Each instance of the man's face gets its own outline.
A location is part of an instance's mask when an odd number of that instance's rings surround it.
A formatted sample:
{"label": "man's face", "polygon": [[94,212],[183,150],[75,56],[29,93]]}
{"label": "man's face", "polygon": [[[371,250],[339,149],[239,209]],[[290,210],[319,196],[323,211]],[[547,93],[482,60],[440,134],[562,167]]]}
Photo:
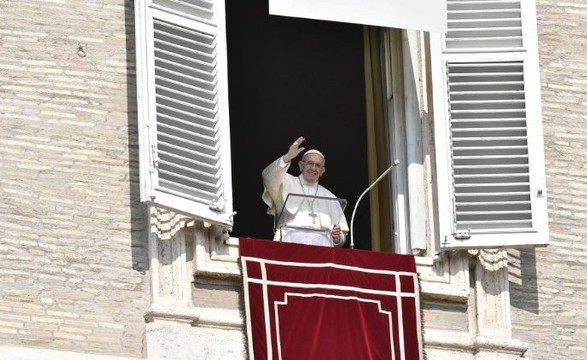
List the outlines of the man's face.
{"label": "man's face", "polygon": [[320,177],[325,171],[324,163],[324,159],[319,154],[311,153],[307,154],[303,158],[299,163],[300,170],[305,181],[309,183],[313,183],[317,182]]}

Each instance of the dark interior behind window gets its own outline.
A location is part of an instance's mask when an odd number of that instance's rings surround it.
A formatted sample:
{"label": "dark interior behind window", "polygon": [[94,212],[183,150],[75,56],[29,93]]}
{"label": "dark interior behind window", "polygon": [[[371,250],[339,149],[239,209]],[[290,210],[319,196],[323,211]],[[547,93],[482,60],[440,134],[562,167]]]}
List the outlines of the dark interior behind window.
{"label": "dark interior behind window", "polygon": [[[306,136],[306,148],[316,148],[325,153],[327,170],[320,182],[338,196],[349,200],[345,214],[350,224],[352,211],[359,196],[368,185],[367,170],[363,41],[363,26],[357,25],[274,16],[269,15],[267,0],[238,1],[226,0],[228,49],[229,87],[234,209],[237,213],[232,236],[247,237],[272,238],[273,218],[266,214],[266,207],[261,199],[262,187],[261,172],[264,167],[286,151],[293,140],[300,136]],[[370,249],[368,198],[364,198],[357,213],[354,228],[355,248]],[[298,175],[297,164],[293,164],[290,173]]]}

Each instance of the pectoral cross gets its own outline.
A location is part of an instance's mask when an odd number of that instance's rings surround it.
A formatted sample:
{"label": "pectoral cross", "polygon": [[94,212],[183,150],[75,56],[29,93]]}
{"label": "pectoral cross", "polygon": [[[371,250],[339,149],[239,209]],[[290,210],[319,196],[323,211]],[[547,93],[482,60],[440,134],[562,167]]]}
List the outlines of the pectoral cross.
{"label": "pectoral cross", "polygon": [[316,217],[318,217],[318,215],[313,212],[312,212],[307,215],[311,217],[312,217],[312,223],[315,224],[316,224]]}

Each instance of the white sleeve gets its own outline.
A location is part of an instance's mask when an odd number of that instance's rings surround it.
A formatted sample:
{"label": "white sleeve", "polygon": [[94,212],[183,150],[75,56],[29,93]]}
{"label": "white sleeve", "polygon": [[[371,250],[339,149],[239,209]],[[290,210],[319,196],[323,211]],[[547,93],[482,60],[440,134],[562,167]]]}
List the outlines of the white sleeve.
{"label": "white sleeve", "polygon": [[282,156],[280,158],[274,161],[263,170],[262,173],[264,189],[262,196],[263,201],[268,205],[268,214],[275,214],[275,209],[276,205],[280,204],[282,200],[282,192],[284,179],[290,164],[284,162]]}

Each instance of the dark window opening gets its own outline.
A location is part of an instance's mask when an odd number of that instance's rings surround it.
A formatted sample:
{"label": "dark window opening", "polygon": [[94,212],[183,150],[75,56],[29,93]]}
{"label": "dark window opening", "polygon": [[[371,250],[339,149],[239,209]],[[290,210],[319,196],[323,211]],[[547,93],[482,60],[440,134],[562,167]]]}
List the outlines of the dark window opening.
{"label": "dark window opening", "polygon": [[[349,200],[345,214],[350,225],[353,208],[359,196],[368,185],[366,140],[363,26],[357,25],[274,16],[268,14],[267,0],[238,1],[230,0],[226,3],[229,89],[234,208],[237,212],[232,236],[241,237],[273,238],[273,217],[266,214],[266,207],[261,199],[262,189],[261,171],[268,164],[286,152],[291,142],[299,136],[306,136],[306,148],[316,148],[325,153],[327,170],[320,182],[338,196]],[[368,207],[368,199],[364,198],[359,206],[354,225],[355,248],[370,249],[370,229]],[[289,173],[298,175],[297,165],[293,163]]]}

